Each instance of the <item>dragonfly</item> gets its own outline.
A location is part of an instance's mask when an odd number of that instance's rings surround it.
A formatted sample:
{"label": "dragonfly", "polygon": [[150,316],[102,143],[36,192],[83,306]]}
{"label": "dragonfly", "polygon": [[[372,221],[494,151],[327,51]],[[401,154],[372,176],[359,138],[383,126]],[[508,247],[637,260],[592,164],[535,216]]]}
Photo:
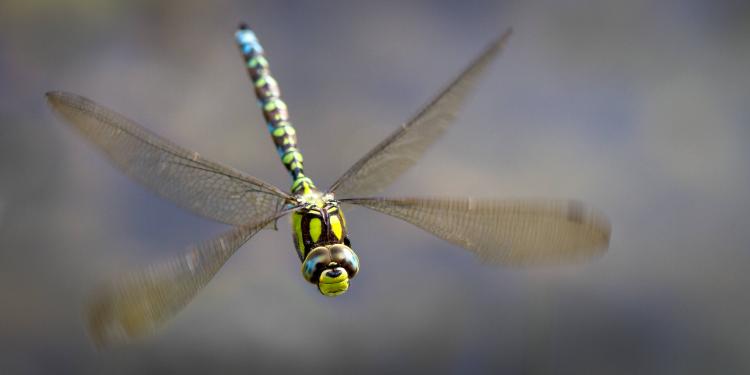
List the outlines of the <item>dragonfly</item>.
{"label": "dragonfly", "polygon": [[426,151],[455,121],[456,114],[490,65],[500,55],[513,30],[508,29],[492,42],[453,80],[418,112],[355,163],[328,190],[321,190],[304,174],[302,154],[299,149],[296,134],[264,50],[254,32],[243,22],[234,35],[276,150],[293,181],[288,192],[243,172],[210,160],[155,134],[133,121],[85,97],[61,91],[46,92],[47,103],[61,119],[107,156],[114,165],[131,178],[157,194],[198,215],[230,225],[231,229],[210,240],[192,246],[184,253],[165,262],[125,274],[96,291],[87,307],[88,330],[94,342],[102,346],[124,342],[153,333],[188,304],[241,246],[264,228],[274,228],[280,218],[289,214],[294,247],[301,262],[301,274],[306,281],[316,286],[322,295],[333,297],[346,293],[361,264],[350,240],[342,204],[361,206],[403,220],[477,255],[482,262],[499,265],[530,265],[579,261],[604,253],[609,245],[611,228],[606,215],[576,200],[533,199],[426,198],[422,197],[390,198],[376,195],[414,165]]}

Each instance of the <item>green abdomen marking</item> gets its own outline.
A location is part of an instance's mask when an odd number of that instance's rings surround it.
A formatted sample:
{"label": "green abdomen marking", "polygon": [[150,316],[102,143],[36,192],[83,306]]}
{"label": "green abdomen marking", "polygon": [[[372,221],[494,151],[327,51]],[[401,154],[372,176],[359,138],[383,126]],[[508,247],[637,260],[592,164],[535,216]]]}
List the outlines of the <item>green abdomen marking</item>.
{"label": "green abdomen marking", "polygon": [[280,90],[276,81],[271,74],[268,61],[265,57],[263,49],[254,33],[243,24],[235,34],[236,41],[245,61],[248,73],[252,81],[255,93],[267,124],[272,138],[282,162],[291,175],[293,180],[291,189],[293,194],[306,193],[315,187],[313,183],[303,172],[303,158],[297,147],[296,131],[289,120],[287,107],[280,97]]}

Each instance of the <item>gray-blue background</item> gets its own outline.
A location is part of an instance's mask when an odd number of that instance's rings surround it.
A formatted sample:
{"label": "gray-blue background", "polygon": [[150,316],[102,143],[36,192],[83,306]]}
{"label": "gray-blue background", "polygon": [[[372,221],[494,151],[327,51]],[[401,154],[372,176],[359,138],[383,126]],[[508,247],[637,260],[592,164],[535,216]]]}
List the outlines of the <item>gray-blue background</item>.
{"label": "gray-blue background", "polygon": [[[740,1],[355,2],[271,1],[264,2],[39,0],[0,1],[0,373],[198,373],[320,371],[498,373],[746,373],[750,370],[749,229],[750,157],[750,6]],[[267,133],[231,36],[239,20],[250,22],[264,45],[296,126],[309,175],[323,188],[421,106],[495,36],[510,25],[516,29],[506,52],[490,71],[452,129],[387,195],[469,195],[481,197],[574,197],[606,211],[613,225],[611,248],[605,256],[583,265],[529,269],[494,269],[481,265],[469,254],[399,221],[361,209],[347,211],[351,235],[363,267],[348,294],[335,300],[324,298],[301,278],[286,225],[278,232],[264,231],[238,252],[195,301],[157,336],[106,352],[95,352],[85,334],[81,306],[99,282],[179,253],[185,246],[224,231],[223,226],[197,218],[141,189],[107,164],[102,157],[50,114],[42,98],[45,90],[62,89],[94,98],[182,145],[285,188],[290,184]]]}

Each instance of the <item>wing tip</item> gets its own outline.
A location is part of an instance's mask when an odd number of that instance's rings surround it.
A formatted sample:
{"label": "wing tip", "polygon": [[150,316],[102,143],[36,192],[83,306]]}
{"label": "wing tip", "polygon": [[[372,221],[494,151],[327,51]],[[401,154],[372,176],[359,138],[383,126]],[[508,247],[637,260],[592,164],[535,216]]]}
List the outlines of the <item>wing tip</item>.
{"label": "wing tip", "polygon": [[513,27],[508,27],[508,28],[504,30],[496,40],[494,44],[500,47],[504,46],[507,42],[508,39],[513,35],[514,31]]}
{"label": "wing tip", "polygon": [[46,92],[45,92],[44,96],[46,100],[49,105],[55,105],[63,95],[63,92],[59,91],[48,91]]}
{"label": "wing tip", "polygon": [[157,330],[160,324],[153,316],[155,312],[154,307],[142,299],[135,301],[128,299],[134,295],[138,297],[140,291],[135,291],[126,284],[118,284],[111,282],[100,287],[91,294],[84,309],[84,318],[89,338],[94,347],[100,351],[120,346],[141,338],[148,336]]}
{"label": "wing tip", "polygon": [[60,99],[60,98],[72,96],[73,94],[64,91],[58,90],[52,90],[44,93],[45,98],[49,100],[54,99]]}
{"label": "wing tip", "polygon": [[513,34],[514,30],[512,26],[510,27],[508,27],[503,33],[504,36],[509,36]]}
{"label": "wing tip", "polygon": [[76,102],[83,102],[85,99],[82,97],[65,91],[53,90],[54,91],[49,91],[44,94],[46,100],[48,105],[54,109],[58,108],[62,105],[66,105],[70,106]]}
{"label": "wing tip", "polygon": [[85,318],[87,326],[87,332],[92,343],[97,350],[104,350],[118,341],[112,335],[107,333],[107,327],[112,324],[114,312],[110,294],[106,290],[102,289],[93,294],[85,309]]}

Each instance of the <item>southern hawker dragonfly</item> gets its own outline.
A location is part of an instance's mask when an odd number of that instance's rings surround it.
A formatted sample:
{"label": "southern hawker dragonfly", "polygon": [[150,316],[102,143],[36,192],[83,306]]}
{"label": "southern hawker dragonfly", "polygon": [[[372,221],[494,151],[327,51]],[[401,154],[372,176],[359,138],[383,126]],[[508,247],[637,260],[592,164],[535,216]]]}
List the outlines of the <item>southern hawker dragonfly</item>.
{"label": "southern hawker dragonfly", "polygon": [[609,245],[610,226],[605,216],[577,201],[557,200],[507,200],[460,198],[388,198],[371,196],[389,185],[414,164],[454,121],[455,114],[491,63],[500,53],[511,34],[510,29],[494,41],[460,74],[412,118],[367,153],[326,190],[319,190],[303,171],[303,157],[297,147],[296,134],[263,50],[255,34],[243,23],[235,33],[235,39],[243,58],[270,133],[282,162],[293,178],[290,193],[234,169],[209,160],[156,135],[134,122],[84,97],[64,92],[50,92],[45,95],[49,105],[61,118],[107,155],[112,163],[132,178],[158,194],[201,216],[232,225],[232,229],[211,240],[194,246],[187,253],[168,262],[130,273],[96,293],[87,311],[90,332],[95,342],[101,345],[126,340],[149,333],[180,311],[212,278],[235,251],[263,228],[273,227],[278,219],[290,214],[294,246],[301,263],[301,275],[325,296],[337,296],[347,291],[360,266],[358,258],[352,248],[341,203],[363,206],[410,223],[475,254],[484,262],[506,265],[552,263],[584,259],[604,252]]}

